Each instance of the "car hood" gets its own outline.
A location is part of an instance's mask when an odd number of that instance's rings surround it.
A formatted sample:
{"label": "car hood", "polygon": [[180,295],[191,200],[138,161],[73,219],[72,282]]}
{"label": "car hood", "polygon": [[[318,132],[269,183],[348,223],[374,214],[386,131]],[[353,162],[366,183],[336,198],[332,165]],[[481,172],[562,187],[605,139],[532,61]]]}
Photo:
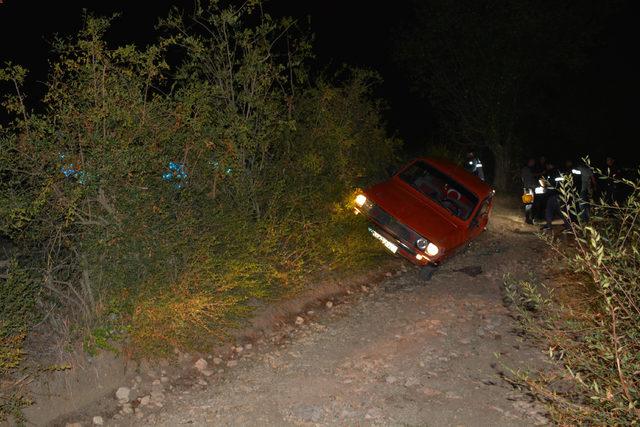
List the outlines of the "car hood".
{"label": "car hood", "polygon": [[458,240],[459,230],[458,226],[454,221],[451,214],[446,212],[433,202],[425,200],[423,196],[416,194],[415,190],[402,182],[398,182],[398,178],[393,178],[387,181],[380,183],[366,190],[366,194],[369,199],[404,224],[439,246],[447,247],[454,244]]}

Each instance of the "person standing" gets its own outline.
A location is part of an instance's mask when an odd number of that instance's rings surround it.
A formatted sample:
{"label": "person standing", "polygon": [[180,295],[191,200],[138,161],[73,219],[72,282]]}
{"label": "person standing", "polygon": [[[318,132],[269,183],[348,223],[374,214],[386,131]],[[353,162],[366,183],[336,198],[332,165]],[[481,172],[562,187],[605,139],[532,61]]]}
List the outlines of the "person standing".
{"label": "person standing", "polygon": [[579,217],[581,221],[585,222],[589,220],[590,214],[590,202],[593,198],[593,194],[596,184],[596,179],[590,166],[585,161],[581,161],[579,165],[574,172],[578,172],[578,174],[580,181],[579,204]]}
{"label": "person standing", "polygon": [[[529,194],[534,195],[534,192],[537,185],[537,181],[535,177],[535,173],[534,169],[536,165],[535,158],[529,158],[525,166],[521,170],[520,176],[524,192],[524,194]],[[528,224],[533,224],[533,202],[531,203],[525,203],[525,222]]]}
{"label": "person standing", "polygon": [[[567,159],[566,161],[565,159],[564,168],[560,172],[564,175],[574,175],[576,171],[573,160]],[[576,185],[578,186],[581,184],[578,182],[576,182]]]}
{"label": "person standing", "polygon": [[547,160],[545,156],[540,156],[537,164],[537,168],[535,174],[539,176],[543,176],[546,173],[547,169]]}
{"label": "person standing", "polygon": [[465,169],[475,175],[483,181],[485,180],[482,163],[478,157],[477,157],[473,151],[468,151],[466,158]]}
{"label": "person standing", "polygon": [[606,202],[610,204],[619,203],[621,202],[621,195],[619,189],[620,186],[618,181],[621,179],[622,175],[621,170],[619,169],[615,158],[610,156],[606,158],[606,177],[604,185],[604,193]]}
{"label": "person standing", "polygon": [[569,230],[570,227],[568,219],[562,211],[560,196],[558,188],[564,179],[561,173],[556,169],[552,163],[547,163],[545,177],[544,175],[547,198],[545,209],[545,219],[546,223],[542,228],[542,230],[551,230],[553,220],[559,216],[563,221],[565,230]]}

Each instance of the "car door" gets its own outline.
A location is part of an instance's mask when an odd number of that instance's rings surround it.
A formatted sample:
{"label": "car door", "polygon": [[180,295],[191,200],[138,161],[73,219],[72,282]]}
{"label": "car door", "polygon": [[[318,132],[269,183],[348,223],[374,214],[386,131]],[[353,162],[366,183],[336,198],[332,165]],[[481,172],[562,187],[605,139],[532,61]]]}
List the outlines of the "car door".
{"label": "car door", "polygon": [[477,211],[469,226],[468,236],[469,240],[470,240],[478,236],[486,227],[488,222],[489,216],[492,206],[492,196],[489,196],[482,202],[481,206]]}

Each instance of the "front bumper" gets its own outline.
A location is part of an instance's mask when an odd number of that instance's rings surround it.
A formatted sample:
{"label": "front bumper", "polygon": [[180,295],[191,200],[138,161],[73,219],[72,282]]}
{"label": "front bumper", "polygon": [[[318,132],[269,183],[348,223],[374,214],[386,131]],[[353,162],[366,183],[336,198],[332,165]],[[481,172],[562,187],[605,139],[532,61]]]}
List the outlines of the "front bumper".
{"label": "front bumper", "polygon": [[[397,238],[374,221],[370,219],[371,224],[369,226],[369,230],[371,234],[376,233],[398,249],[394,252],[388,247],[386,248],[396,255],[399,255],[405,258],[412,263],[419,266],[424,266],[428,264],[435,264],[436,262],[428,258],[427,255],[419,253],[418,251],[414,249],[408,244]],[[378,240],[380,240],[377,236],[373,236]]]}
{"label": "front bumper", "polygon": [[401,222],[394,216],[390,214],[380,206],[365,198],[364,203],[357,203],[355,207],[355,213],[365,215],[370,223],[369,232],[393,253],[402,256],[414,264],[420,266],[424,266],[428,264],[438,264],[438,262],[443,256],[443,248],[439,247],[439,253],[434,256],[429,256],[426,252],[421,250],[416,247],[416,240],[429,238],[420,234]]}

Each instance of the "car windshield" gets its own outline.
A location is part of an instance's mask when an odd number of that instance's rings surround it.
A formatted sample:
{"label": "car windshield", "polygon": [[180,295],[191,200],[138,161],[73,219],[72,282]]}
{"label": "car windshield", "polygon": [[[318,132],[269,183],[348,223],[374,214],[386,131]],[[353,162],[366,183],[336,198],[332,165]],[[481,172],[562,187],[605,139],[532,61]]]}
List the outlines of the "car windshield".
{"label": "car windshield", "polygon": [[399,174],[400,178],[418,191],[442,206],[456,216],[464,220],[468,219],[478,202],[478,198],[474,194],[445,174],[426,163],[421,161],[417,161]]}

